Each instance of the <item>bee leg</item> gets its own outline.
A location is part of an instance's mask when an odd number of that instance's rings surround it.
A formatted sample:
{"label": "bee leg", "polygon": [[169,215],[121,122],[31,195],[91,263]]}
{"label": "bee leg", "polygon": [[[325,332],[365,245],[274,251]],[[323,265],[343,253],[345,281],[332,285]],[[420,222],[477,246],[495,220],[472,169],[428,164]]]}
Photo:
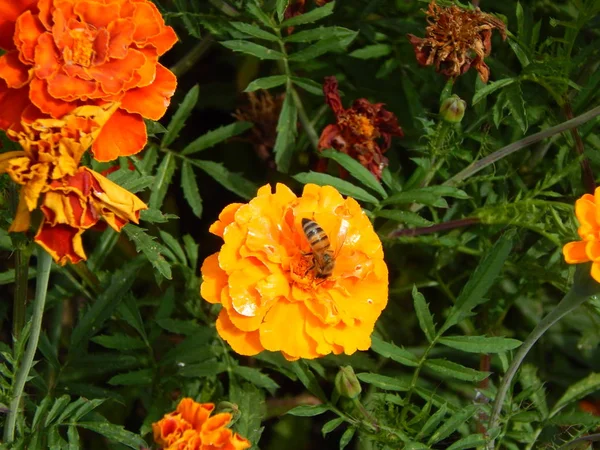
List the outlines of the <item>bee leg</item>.
{"label": "bee leg", "polygon": [[306,276],[309,272],[315,268],[315,263],[313,259],[313,262],[311,266],[307,269],[303,275],[303,277],[307,277]]}

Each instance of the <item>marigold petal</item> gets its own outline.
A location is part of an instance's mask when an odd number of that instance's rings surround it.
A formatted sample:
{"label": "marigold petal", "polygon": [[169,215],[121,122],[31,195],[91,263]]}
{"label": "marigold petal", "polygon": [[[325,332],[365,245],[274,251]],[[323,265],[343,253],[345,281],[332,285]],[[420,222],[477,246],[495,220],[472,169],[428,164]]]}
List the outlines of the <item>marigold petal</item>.
{"label": "marigold petal", "polygon": [[98,90],[98,83],[93,80],[85,80],[75,76],[70,76],[65,73],[58,73],[50,77],[47,78],[48,86],[48,93],[54,97],[66,101],[70,101],[74,98],[84,100],[95,97]]}
{"label": "marigold petal", "polygon": [[595,261],[599,261],[600,259],[600,241],[594,240],[592,241],[582,241],[586,244],[585,248],[585,252],[588,258],[588,260]]}
{"label": "marigold petal", "polygon": [[136,25],[136,29],[133,37],[135,42],[139,44],[144,44],[150,38],[158,35],[161,31],[161,27],[162,17],[154,5],[150,2],[145,2],[143,3],[139,2],[134,5],[133,21]]}
{"label": "marigold petal", "polygon": [[38,17],[41,22],[46,30],[50,30],[52,25],[52,16],[51,9],[53,5],[53,0],[39,0],[37,4],[39,11]]}
{"label": "marigold petal", "polygon": [[264,350],[260,340],[259,331],[247,332],[242,331],[235,327],[229,318],[226,310],[222,309],[216,321],[216,328],[218,333],[232,348],[235,352],[241,355],[252,356],[257,354]]}
{"label": "marigold petal", "polygon": [[180,401],[177,407],[176,411],[181,414],[182,419],[189,423],[193,430],[200,431],[209,418],[209,417],[215,408],[215,405],[211,403],[199,403],[190,398],[185,398]]}
{"label": "marigold petal", "polygon": [[591,275],[593,279],[600,283],[600,262],[593,262],[592,264],[591,271]]}
{"label": "marigold petal", "polygon": [[35,48],[38,42],[38,39],[45,30],[44,26],[40,21],[38,17],[33,15],[31,11],[27,11],[18,18],[16,23],[14,40],[19,52],[19,59],[25,64],[34,62],[35,52]]}
{"label": "marigold petal", "polygon": [[223,237],[225,227],[234,221],[235,214],[239,208],[244,205],[241,203],[233,203],[226,206],[219,215],[219,219],[215,222],[209,227],[209,232],[218,236]]}
{"label": "marigold petal", "polygon": [[219,255],[219,264],[222,269],[228,273],[230,273],[237,268],[239,260],[239,249],[245,238],[245,233],[237,223],[232,223],[226,227],[223,235],[225,242],[221,248]]}
{"label": "marigold petal", "polygon": [[122,108],[132,113],[140,113],[143,117],[155,120],[160,119],[164,114],[168,106],[177,86],[177,80],[174,74],[166,68],[160,64],[156,65],[156,76],[154,82],[147,86],[130,90],[124,96],[122,102]]}
{"label": "marigold petal", "polygon": [[17,89],[12,89],[7,87],[4,81],[0,80],[0,129],[6,130],[16,124],[20,124],[21,115],[30,103],[28,95],[29,91],[29,87],[27,86]]}
{"label": "marigold petal", "polygon": [[13,50],[15,47],[13,39],[15,31],[15,24],[18,17],[26,11],[35,7],[37,0],[0,0],[0,48],[7,50]]}
{"label": "marigold petal", "polygon": [[83,0],[76,3],[74,7],[74,13],[78,15],[83,23],[90,24],[99,29],[105,28],[113,21],[119,19],[119,8],[114,3],[104,4],[97,1],[89,1]]}
{"label": "marigold petal", "polygon": [[110,60],[103,64],[95,67],[88,68],[87,71],[93,79],[98,82],[102,91],[109,94],[116,94],[121,92],[126,82],[132,78],[135,72],[141,68],[145,63],[145,58],[142,53],[132,48],[129,48],[126,57],[122,59],[116,59]]}
{"label": "marigold petal", "polygon": [[53,37],[48,31],[38,37],[36,46],[34,52],[35,70],[35,74],[38,78],[45,79],[50,77],[57,73],[61,67],[60,58]]}
{"label": "marigold petal", "polygon": [[59,118],[67,114],[77,106],[77,103],[64,101],[51,96],[48,91],[48,85],[45,79],[33,78],[30,84],[30,92],[29,96],[32,103],[40,110],[44,113],[49,115],[55,118]]}
{"label": "marigold petal", "polygon": [[173,28],[169,26],[164,26],[159,34],[148,39],[147,44],[155,47],[158,57],[162,55],[167,51],[179,40]]}
{"label": "marigold petal", "polygon": [[68,262],[74,264],[86,259],[86,256],[83,247],[81,235],[85,230],[76,228],[63,224],[58,224],[53,226],[43,223],[36,235],[34,240],[48,252],[58,264],[64,265]]}
{"label": "marigold petal", "polygon": [[584,239],[587,239],[589,235],[595,236],[598,229],[597,214],[597,210],[594,196],[590,194],[585,194],[575,202],[575,210],[577,218],[580,224],[578,231],[579,235]]}
{"label": "marigold petal", "polygon": [[155,81],[158,63],[158,56],[154,50],[149,48],[137,49],[145,56],[145,64],[137,70],[132,79],[125,83],[124,92],[127,92],[135,88],[142,88],[148,86]]}
{"label": "marigold petal", "polygon": [[130,19],[118,19],[110,23],[107,28],[110,36],[108,51],[108,55],[112,58],[120,59],[124,58],[127,54],[128,49],[132,42],[135,25]]}
{"label": "marigold petal", "polygon": [[142,117],[136,114],[130,114],[120,109],[118,109],[105,124],[92,146],[92,152],[96,160],[101,161],[110,161],[115,159],[120,156],[127,156],[135,154],[142,150],[147,141],[146,127]]}
{"label": "marigold petal", "polygon": [[569,264],[576,264],[586,262],[590,260],[586,252],[586,241],[574,241],[566,244],[563,248],[563,254],[565,261]]}
{"label": "marigold petal", "polygon": [[29,229],[30,223],[30,212],[27,205],[24,188],[20,190],[19,201],[16,212],[15,216],[9,228],[8,232],[25,232]]}
{"label": "marigold petal", "polygon": [[244,450],[249,449],[252,445],[248,439],[242,437],[236,433],[235,432],[230,441],[231,448],[226,450]]}
{"label": "marigold petal", "polygon": [[0,57],[0,78],[4,80],[9,88],[14,89],[18,89],[27,84],[30,79],[30,74],[29,67],[23,64],[19,58],[19,51],[10,51]]}
{"label": "marigold petal", "polygon": [[203,281],[200,287],[200,293],[203,298],[210,303],[220,303],[221,292],[226,285],[228,280],[226,272],[225,272],[220,268],[218,260],[218,252],[206,258],[202,264],[201,271]]}
{"label": "marigold petal", "polygon": [[257,313],[257,311],[261,305],[261,297],[257,289],[257,283],[268,276],[269,272],[267,267],[255,259],[246,259],[241,261],[237,268],[230,273],[228,280],[229,292],[232,302],[233,309],[240,314],[247,317],[254,317]]}

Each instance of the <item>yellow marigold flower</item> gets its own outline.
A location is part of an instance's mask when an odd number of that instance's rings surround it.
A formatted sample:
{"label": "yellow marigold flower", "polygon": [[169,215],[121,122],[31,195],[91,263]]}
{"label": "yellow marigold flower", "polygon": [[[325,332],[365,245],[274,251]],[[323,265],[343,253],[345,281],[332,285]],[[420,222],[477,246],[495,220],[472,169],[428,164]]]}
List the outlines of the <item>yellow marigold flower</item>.
{"label": "yellow marigold flower", "polygon": [[578,233],[582,240],[568,243],[563,248],[563,253],[565,260],[568,264],[577,264],[592,261],[591,275],[596,281],[600,282],[600,188],[596,188],[594,195],[586,194],[576,201],[575,206],[576,216],[580,224],[578,229]]}
{"label": "yellow marigold flower", "polygon": [[167,414],[159,421],[152,424],[155,443],[160,445],[162,449],[171,450],[243,450],[251,447],[250,441],[231,431],[227,426],[231,421],[232,417],[230,413],[222,413],[211,416],[215,406],[210,403],[198,403],[189,398],[183,398],[175,411]]}
{"label": "yellow marigold flower", "polygon": [[[201,296],[209,302],[223,305],[216,324],[218,332],[238,354],[255,355],[263,350],[280,351],[288,359],[315,358],[330,354],[351,353],[369,348],[375,322],[386,305],[388,296],[388,270],[383,258],[382,245],[369,220],[355,200],[351,198],[344,199],[336,189],[309,184],[305,186],[302,196],[298,198],[286,185],[278,184],[273,194],[269,185],[259,188],[258,195],[247,204],[231,204],[224,209],[209,230],[224,239],[221,250],[205,259],[202,268]],[[322,265],[332,258],[334,262],[333,270],[324,270]],[[323,228],[315,230],[311,220]],[[313,244],[312,249],[307,234]]]}

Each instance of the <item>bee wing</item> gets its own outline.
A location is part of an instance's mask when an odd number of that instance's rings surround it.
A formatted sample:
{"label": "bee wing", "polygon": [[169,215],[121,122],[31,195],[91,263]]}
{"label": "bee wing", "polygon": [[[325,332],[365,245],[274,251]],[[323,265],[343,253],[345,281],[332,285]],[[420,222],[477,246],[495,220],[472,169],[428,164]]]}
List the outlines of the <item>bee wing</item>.
{"label": "bee wing", "polygon": [[336,243],[335,258],[338,255],[346,240],[347,235],[350,224],[347,220],[342,218],[340,222],[340,226],[339,230],[337,234]]}

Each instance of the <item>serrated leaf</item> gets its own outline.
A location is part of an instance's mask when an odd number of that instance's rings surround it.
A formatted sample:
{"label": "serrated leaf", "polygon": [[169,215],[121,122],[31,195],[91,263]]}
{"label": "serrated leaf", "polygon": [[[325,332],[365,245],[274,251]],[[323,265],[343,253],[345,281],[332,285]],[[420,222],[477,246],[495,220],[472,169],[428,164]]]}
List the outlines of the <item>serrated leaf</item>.
{"label": "serrated leaf", "polygon": [[123,351],[127,351],[141,349],[146,347],[145,342],[139,338],[130,336],[123,333],[116,333],[112,335],[102,335],[94,337],[90,340],[106,348],[119,350]]}
{"label": "serrated leaf", "polygon": [[285,84],[288,79],[287,75],[277,75],[275,76],[265,77],[253,80],[246,88],[243,92],[253,92],[260,89],[268,89]]}
{"label": "serrated leaf", "polygon": [[344,153],[332,149],[329,149],[321,151],[321,156],[334,160],[344,168],[355,178],[367,187],[375,191],[383,198],[388,197],[387,193],[380,183],[372,173],[355,159]]}
{"label": "serrated leaf", "polygon": [[128,170],[129,174],[129,178],[125,180],[121,183],[119,185],[132,193],[136,193],[144,190],[150,186],[154,183],[155,177],[147,175],[139,176],[132,176],[133,172],[130,170]]}
{"label": "serrated leaf", "polygon": [[71,424],[68,428],[67,432],[68,444],[68,450],[80,450],[80,444],[79,435],[77,429],[77,427]]}
{"label": "serrated leaf", "polygon": [[458,429],[461,425],[472,417],[478,409],[478,405],[470,405],[453,414],[448,420],[441,425],[431,437],[428,442],[430,445],[440,441],[449,436]]}
{"label": "serrated leaf", "polygon": [[466,381],[477,382],[482,381],[490,375],[489,372],[483,372],[470,368],[469,368],[457,363],[443,359],[430,359],[425,362],[425,366],[435,372],[447,378],[453,378]]}
{"label": "serrated leaf", "polygon": [[320,27],[298,32],[288,36],[283,40],[286,42],[310,42],[324,40],[334,38],[339,40],[351,37],[356,33],[348,28],[334,26],[332,27]]}
{"label": "serrated leaf", "polygon": [[447,450],[461,450],[465,449],[478,448],[484,446],[487,442],[486,436],[482,434],[473,434],[460,439],[449,446]]}
{"label": "serrated leaf", "polygon": [[177,219],[178,216],[171,214],[165,214],[161,212],[161,211],[157,209],[149,208],[149,209],[140,211],[140,220],[151,223],[165,223],[172,219]]}
{"label": "serrated leaf", "polygon": [[280,39],[275,35],[266,31],[255,25],[247,23],[234,21],[229,24],[239,31],[248,35],[261,39],[274,42],[276,42]]}
{"label": "serrated leaf", "polygon": [[348,56],[352,57],[365,60],[366,59],[372,59],[381,57],[390,54],[392,50],[391,46],[387,44],[376,44],[372,45],[369,45],[359,49],[352,51]]}
{"label": "serrated leaf", "polygon": [[344,52],[348,46],[354,40],[358,33],[359,32],[354,32],[353,34],[340,38],[335,37],[321,40],[316,43],[305,48],[297,52],[291,54],[288,58],[290,61],[305,62],[317,58],[317,57],[329,52]]}
{"label": "serrated leaf", "polygon": [[448,207],[448,203],[442,197],[451,197],[459,199],[467,199],[470,197],[465,192],[459,189],[448,186],[431,186],[400,192],[393,195],[382,201],[382,205],[393,204],[397,204],[418,203],[430,206],[439,207]]}
{"label": "serrated leaf", "polygon": [[143,369],[135,371],[117,375],[112,377],[108,382],[108,384],[116,386],[118,385],[125,386],[136,386],[151,385],[154,375],[154,371],[151,369]]}
{"label": "serrated leaf", "polygon": [[518,78],[506,78],[500,80],[489,83],[476,92],[474,96],[473,95],[472,105],[474,105],[485,98],[489,95],[497,90],[510,85],[518,81]]}
{"label": "serrated leaf", "polygon": [[537,367],[531,364],[523,364],[519,371],[519,380],[524,389],[533,392],[530,396],[531,401],[539,412],[544,420],[548,417],[549,412],[546,394],[543,384],[537,374]]}
{"label": "serrated leaf", "polygon": [[288,88],[278,120],[276,131],[278,131],[274,148],[276,167],[282,172],[287,173],[291,163],[294,148],[295,138],[297,131],[297,116],[298,112],[293,97],[292,92]]}
{"label": "serrated leaf", "polygon": [[321,432],[324,438],[328,433],[329,433],[335,430],[340,425],[344,423],[344,418],[338,417],[338,418],[331,420],[323,425]]}
{"label": "serrated leaf", "polygon": [[127,224],[122,229],[131,241],[133,241],[138,252],[142,252],[151,264],[164,278],[168,279],[172,278],[171,266],[168,261],[164,258],[163,253],[165,252],[165,248],[152,237],[145,233],[146,229],[138,227],[131,224]]}
{"label": "serrated leaf", "polygon": [[307,367],[306,362],[302,361],[295,361],[290,364],[293,371],[301,382],[309,391],[319,398],[322,402],[327,402],[327,398],[315,377],[312,371]]}
{"label": "serrated leaf", "polygon": [[179,370],[178,374],[184,377],[198,378],[207,377],[212,377],[224,372],[228,370],[228,366],[224,363],[217,363],[213,360],[207,362],[198,364],[190,364],[183,367]]}
{"label": "serrated leaf", "polygon": [[197,138],[186,146],[181,152],[181,155],[189,155],[211,147],[225,140],[242,133],[253,127],[253,124],[249,122],[238,121],[231,124],[220,127],[216,129],[212,130]]}
{"label": "serrated leaf", "polygon": [[40,423],[41,420],[49,409],[53,399],[51,396],[46,396],[37,406],[34,416],[32,424],[32,429],[36,429]]}
{"label": "serrated leaf", "polygon": [[319,415],[325,412],[329,411],[329,407],[326,405],[320,404],[322,405],[301,405],[295,407],[290,410],[288,410],[286,414],[303,417],[310,417]]}
{"label": "serrated leaf", "polygon": [[187,234],[183,236],[184,248],[189,261],[190,261],[190,267],[196,270],[198,262],[198,256],[199,244],[197,244],[191,235]]}
{"label": "serrated leaf", "polygon": [[162,240],[177,258],[180,263],[186,266],[187,262],[185,253],[179,242],[171,235],[167,232],[163,230],[159,230],[159,234]]}
{"label": "serrated leaf", "polygon": [[177,137],[180,131],[184,126],[186,121],[190,115],[198,101],[199,91],[198,85],[194,85],[188,92],[171,119],[167,127],[167,131],[163,136],[161,143],[161,146],[168,147]]}
{"label": "serrated leaf", "polygon": [[420,227],[425,227],[434,225],[434,223],[422,217],[418,214],[414,212],[410,211],[394,210],[381,210],[375,212],[376,217],[379,217],[391,220],[408,225]]}
{"label": "serrated leaf", "polygon": [[68,408],[72,405],[69,405],[61,415],[59,419],[62,423],[67,417],[71,422],[76,422],[101,405],[105,402],[105,399],[93,399],[79,398],[75,403],[76,407],[72,414],[68,413]]}
{"label": "serrated leaf", "polygon": [[506,104],[510,112],[511,116],[517,123],[521,129],[522,133],[525,134],[528,128],[528,122],[523,95],[521,88],[520,83],[516,83],[508,87],[504,91],[506,100]]}
{"label": "serrated leaf", "polygon": [[88,429],[104,436],[110,440],[127,446],[133,449],[138,450],[143,447],[147,447],[146,443],[142,438],[135,434],[128,431],[124,430],[122,426],[115,425],[108,422],[79,422],[77,426]]}
{"label": "serrated leaf", "polygon": [[342,450],[350,443],[356,431],[356,428],[352,427],[350,427],[345,431],[340,439],[340,444],[339,449]]}
{"label": "serrated leaf", "polygon": [[297,77],[293,76],[289,79],[296,85],[300,87],[311,94],[319,96],[323,96],[323,89],[322,85],[314,81],[307,78]]}
{"label": "serrated leaf", "polygon": [[561,410],[566,406],[596,391],[600,390],[600,373],[592,373],[580,381],[579,381],[571,385],[556,403],[549,413],[549,417],[552,418]]}
{"label": "serrated leaf", "polygon": [[453,336],[440,338],[438,342],[449,347],[457,349],[465,352],[478,353],[498,353],[512,350],[520,346],[522,342],[518,340],[509,338],[499,337],[473,336]]}
{"label": "serrated leaf", "polygon": [[351,183],[336,177],[326,174],[314,172],[311,171],[297,174],[292,177],[303,184],[313,183],[322,186],[331,186],[335,188],[343,194],[368,203],[376,204],[378,203],[378,199],[363,189],[356,186]]}
{"label": "serrated leaf", "polygon": [[172,153],[168,152],[161,162],[157,170],[152,188],[148,206],[153,209],[160,210],[165,197],[176,167],[175,159]]}
{"label": "serrated leaf", "polygon": [[275,9],[277,14],[277,18],[279,22],[283,21],[285,16],[285,12],[289,5],[290,0],[276,0],[276,4]]}
{"label": "serrated leaf", "polygon": [[403,365],[410,367],[418,367],[418,361],[417,357],[408,351],[391,343],[388,343],[373,335],[372,338],[371,349],[377,353],[387,358],[389,358]]}
{"label": "serrated leaf", "polygon": [[191,320],[184,320],[169,318],[162,318],[156,320],[156,324],[165,330],[176,334],[191,335],[198,332],[199,326],[195,321]]}
{"label": "serrated leaf", "polygon": [[181,184],[184,196],[188,204],[196,217],[201,218],[203,209],[202,197],[200,195],[195,175],[192,167],[190,163],[185,160],[182,165],[181,176]]}
{"label": "serrated leaf", "polygon": [[447,406],[444,404],[433,414],[429,417],[415,438],[418,440],[431,434],[438,426],[445,416],[447,412]]}
{"label": "serrated leaf", "polygon": [[239,40],[220,41],[223,46],[235,52],[238,52],[253,56],[265,60],[280,60],[284,58],[284,55],[280,52],[249,41]]}
{"label": "serrated leaf", "polygon": [[314,9],[306,13],[302,14],[296,16],[281,22],[281,28],[295,26],[315,22],[332,14],[336,2],[331,2],[319,7]]}
{"label": "serrated leaf", "polygon": [[50,425],[59,414],[70,402],[70,396],[64,395],[55,400],[55,401],[47,415],[44,425],[47,429]]}
{"label": "serrated leaf", "polygon": [[267,27],[271,27],[273,25],[271,20],[269,16],[262,10],[262,8],[253,2],[246,2],[245,6],[249,13]]}
{"label": "serrated leaf", "polygon": [[470,314],[474,307],[481,303],[484,296],[494,283],[501,271],[504,264],[512,248],[512,235],[506,232],[495,244],[494,246],[477,267],[475,271],[460,293],[445,322],[440,331],[440,335]]}
{"label": "serrated leaf", "polygon": [[199,160],[188,160],[191,164],[201,169],[227,189],[245,199],[249,200],[255,195],[258,189],[256,185],[245,178],[241,175],[230,171],[223,166],[222,164],[211,161]]}
{"label": "serrated leaf", "polygon": [[397,391],[408,391],[410,387],[407,383],[401,380],[394,378],[386,376],[373,373],[360,373],[356,375],[358,379],[368,384],[370,384],[384,390]]}
{"label": "serrated leaf", "polygon": [[234,373],[238,375],[242,378],[250,382],[254,385],[258,387],[263,388],[270,392],[272,396],[279,387],[279,385],[268,376],[263,373],[257,368],[241,366],[236,366],[233,370]]}
{"label": "serrated leaf", "polygon": [[415,310],[419,323],[421,329],[430,343],[435,339],[436,335],[435,326],[433,321],[433,317],[430,312],[429,307],[423,295],[417,290],[416,286],[413,285],[412,294]]}
{"label": "serrated leaf", "polygon": [[233,427],[236,432],[245,437],[251,442],[253,446],[250,450],[258,448],[258,443],[264,427],[261,427],[261,422],[266,413],[265,400],[263,392],[251,384],[246,384],[240,385],[236,383],[232,383],[229,397],[231,401],[237,403],[240,414]]}

